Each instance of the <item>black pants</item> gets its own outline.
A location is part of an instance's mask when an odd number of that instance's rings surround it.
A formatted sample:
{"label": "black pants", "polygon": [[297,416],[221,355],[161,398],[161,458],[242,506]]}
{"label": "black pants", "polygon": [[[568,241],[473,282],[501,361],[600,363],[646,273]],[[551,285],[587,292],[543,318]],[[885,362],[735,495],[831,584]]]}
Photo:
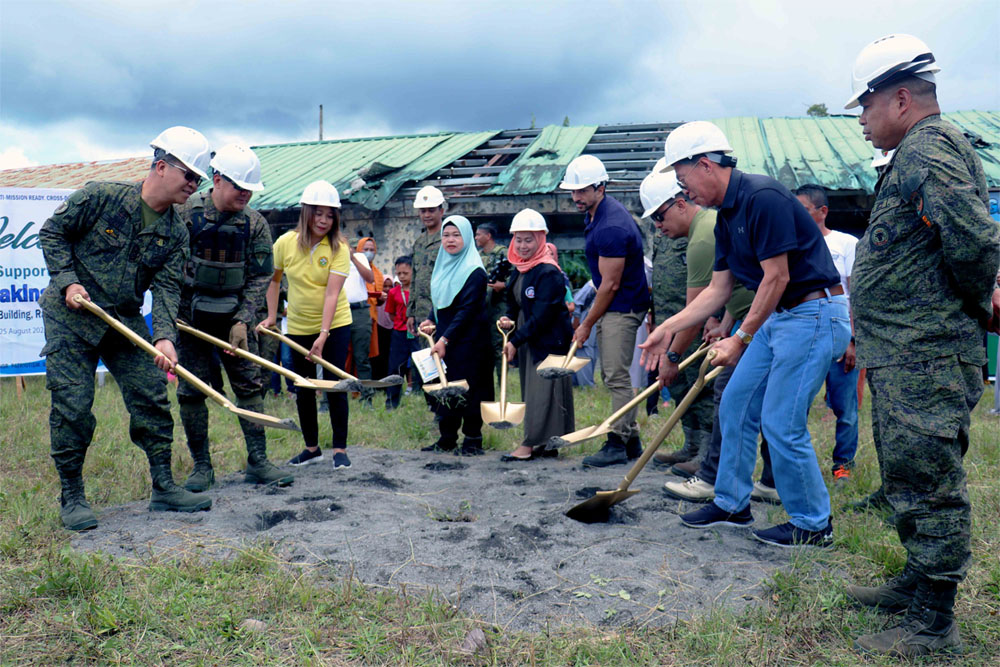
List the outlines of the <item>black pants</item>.
{"label": "black pants", "polygon": [[[406,331],[393,330],[388,348],[388,365],[386,375],[397,374],[405,378],[408,363],[412,352],[419,349],[417,340],[409,338]],[[397,385],[386,388],[386,408],[396,408],[400,405],[401,386]],[[414,375],[419,375],[418,371],[414,370]],[[415,391],[419,389],[415,382]]]}
{"label": "black pants", "polygon": [[[347,448],[348,418],[349,411],[347,393],[338,392],[325,394],[330,408],[329,412],[332,430],[332,449]],[[311,447],[318,446],[317,406],[314,392],[300,387],[296,393],[296,401],[300,425],[306,446]],[[345,365],[349,345],[351,341],[350,325],[331,329],[322,354],[323,359],[341,368]],[[316,364],[308,360],[302,355],[295,353],[293,357],[293,369],[295,373],[311,379],[316,378]],[[288,334],[289,338],[307,349],[311,348],[319,334],[303,335]]]}

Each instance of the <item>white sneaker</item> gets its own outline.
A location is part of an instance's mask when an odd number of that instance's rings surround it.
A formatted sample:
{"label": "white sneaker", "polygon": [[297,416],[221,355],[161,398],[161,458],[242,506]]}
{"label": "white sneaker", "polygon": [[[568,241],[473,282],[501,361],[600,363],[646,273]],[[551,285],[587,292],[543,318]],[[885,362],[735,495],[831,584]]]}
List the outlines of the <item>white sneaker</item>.
{"label": "white sneaker", "polygon": [[694,476],[683,481],[678,481],[668,482],[664,485],[667,495],[679,499],[691,502],[706,503],[711,502],[715,498],[714,490],[714,486],[702,480],[696,476]]}
{"label": "white sneaker", "polygon": [[755,481],[753,487],[751,494],[751,500],[773,504],[781,504],[780,498],[775,488],[764,485],[759,481]]}

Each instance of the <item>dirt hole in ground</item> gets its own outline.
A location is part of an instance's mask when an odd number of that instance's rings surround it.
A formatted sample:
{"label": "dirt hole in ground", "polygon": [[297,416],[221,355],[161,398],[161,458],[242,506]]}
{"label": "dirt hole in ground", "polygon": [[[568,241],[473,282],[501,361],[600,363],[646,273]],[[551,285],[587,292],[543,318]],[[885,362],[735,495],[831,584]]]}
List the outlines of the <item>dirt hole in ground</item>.
{"label": "dirt hole in ground", "polygon": [[296,512],[289,510],[278,510],[274,511],[267,511],[256,514],[256,527],[257,531],[264,531],[270,529],[284,521],[294,521],[298,520]]}
{"label": "dirt hole in ground", "polygon": [[460,462],[450,462],[437,461],[428,463],[423,466],[424,469],[437,472],[462,470],[468,468],[467,464]]}
{"label": "dirt hole in ground", "polygon": [[390,479],[378,472],[370,472],[358,477],[355,481],[366,486],[373,486],[390,490],[398,490],[402,484],[399,480]]}

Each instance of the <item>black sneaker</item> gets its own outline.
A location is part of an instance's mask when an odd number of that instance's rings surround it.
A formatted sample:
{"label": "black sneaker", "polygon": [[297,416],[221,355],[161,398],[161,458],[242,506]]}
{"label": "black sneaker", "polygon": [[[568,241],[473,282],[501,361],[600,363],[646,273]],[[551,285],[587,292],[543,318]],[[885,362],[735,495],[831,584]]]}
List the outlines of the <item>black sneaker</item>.
{"label": "black sneaker", "polygon": [[746,527],[752,525],[754,521],[749,505],[739,512],[731,513],[725,511],[712,502],[692,512],[680,516],[683,525],[693,528],[706,528],[716,526],[723,526]]}
{"label": "black sneaker", "polygon": [[456,449],[457,443],[453,443],[449,445],[443,445],[440,439],[433,444],[421,448],[421,451],[426,452],[451,452]]}
{"label": "black sneaker", "polygon": [[599,451],[592,455],[585,457],[582,461],[582,465],[586,467],[604,467],[627,463],[628,459],[624,447],[608,440]]}
{"label": "black sneaker", "polygon": [[333,470],[346,469],[351,467],[351,462],[346,453],[347,452],[338,452],[333,455]]}
{"label": "black sneaker", "polygon": [[290,459],[288,463],[293,466],[303,466],[323,461],[324,457],[321,449],[318,448],[314,451],[310,451],[309,449],[305,449],[297,455],[291,459]]}
{"label": "black sneaker", "polygon": [[765,543],[786,548],[809,546],[828,548],[833,546],[833,540],[832,521],[828,520],[827,526],[823,529],[818,531],[811,531],[802,529],[789,522],[764,530],[756,530],[752,531],[754,537],[758,540]]}

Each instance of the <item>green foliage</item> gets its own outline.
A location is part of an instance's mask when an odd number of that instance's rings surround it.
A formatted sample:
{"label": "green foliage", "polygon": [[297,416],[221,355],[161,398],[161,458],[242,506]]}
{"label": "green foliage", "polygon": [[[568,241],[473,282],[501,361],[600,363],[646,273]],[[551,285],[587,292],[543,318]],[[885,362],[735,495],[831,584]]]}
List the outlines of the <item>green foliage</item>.
{"label": "green foliage", "polygon": [[808,116],[817,117],[826,117],[830,115],[828,111],[827,107],[825,103],[818,103],[810,105],[807,109],[806,112]]}
{"label": "green foliage", "polygon": [[570,125],[570,120],[568,114],[566,117],[565,115],[562,124],[563,127],[569,127]]}
{"label": "green foliage", "polygon": [[574,290],[583,286],[591,277],[585,254],[583,250],[565,250],[559,252],[559,258],[560,266],[567,275]]}

